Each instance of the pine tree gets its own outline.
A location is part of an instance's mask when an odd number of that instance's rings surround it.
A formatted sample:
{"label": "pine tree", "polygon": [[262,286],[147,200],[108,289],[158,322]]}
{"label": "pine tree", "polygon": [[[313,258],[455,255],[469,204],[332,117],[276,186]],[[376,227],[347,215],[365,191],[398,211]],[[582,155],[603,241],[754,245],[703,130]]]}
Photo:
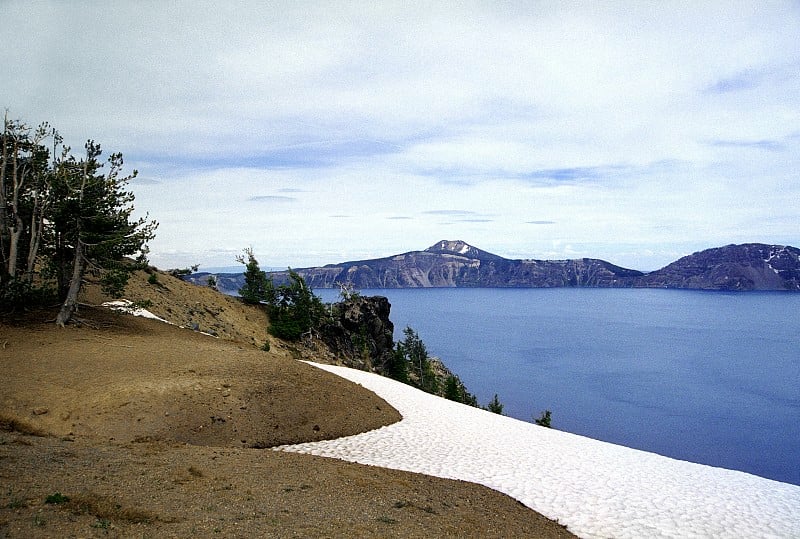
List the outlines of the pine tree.
{"label": "pine tree", "polygon": [[[153,238],[157,223],[143,218],[132,220],[134,194],[126,190],[127,182],[136,177],[137,171],[127,176],[120,176],[123,163],[122,153],[114,153],[108,158],[109,171],[102,175],[99,170],[104,166],[98,159],[102,153],[100,145],[90,140],[85,144],[86,156],[79,161],[65,151],[56,168],[53,182],[59,194],[54,215],[54,226],[60,241],[60,252],[70,254],[61,259],[62,264],[69,261],[71,269],[67,293],[55,323],[63,327],[71,318],[77,307],[77,299],[86,271],[100,276],[104,292],[114,297],[121,295],[132,271],[146,266],[146,242]],[[138,254],[134,263],[124,259]]]}
{"label": "pine tree", "polygon": [[269,332],[277,337],[292,341],[299,340],[303,335],[308,333],[318,325],[324,313],[324,307],[319,297],[314,294],[301,276],[289,268],[289,283],[275,288],[273,297],[268,300],[268,312],[270,320]]}
{"label": "pine tree", "polygon": [[534,419],[535,424],[544,427],[551,428],[551,410],[545,410],[539,418]]}
{"label": "pine tree", "polygon": [[497,394],[496,393],[492,399],[487,406],[487,410],[496,414],[503,415],[504,405],[500,402]]}
{"label": "pine tree", "polygon": [[259,264],[254,255],[252,248],[246,248],[243,255],[237,256],[237,262],[241,263],[245,265],[244,279],[244,284],[238,291],[240,296],[245,303],[252,304],[259,304],[262,302],[270,302],[274,300],[274,288],[271,280],[267,278],[266,273],[260,269]]}

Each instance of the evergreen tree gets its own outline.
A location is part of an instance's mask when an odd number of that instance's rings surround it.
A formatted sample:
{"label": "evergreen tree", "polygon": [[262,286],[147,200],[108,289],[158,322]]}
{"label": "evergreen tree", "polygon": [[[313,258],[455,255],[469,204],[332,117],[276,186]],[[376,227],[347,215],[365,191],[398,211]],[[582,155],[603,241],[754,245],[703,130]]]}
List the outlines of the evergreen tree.
{"label": "evergreen tree", "polygon": [[436,394],[438,391],[438,382],[435,374],[425,345],[416,332],[411,327],[406,327],[403,331],[405,336],[404,340],[396,344],[396,351],[406,364],[409,375],[408,377],[409,383],[427,392]]}
{"label": "evergreen tree", "polygon": [[501,415],[503,414],[504,405],[500,402],[497,394],[495,394],[492,400],[488,404],[486,409],[491,412]]}
{"label": "evergreen tree", "polygon": [[403,383],[409,383],[408,374],[408,362],[398,343],[386,362],[383,367],[383,371],[386,376]]}
{"label": "evergreen tree", "polygon": [[476,407],[478,406],[476,397],[467,391],[466,387],[457,375],[452,374],[446,377],[443,397],[448,399],[465,404]]}
{"label": "evergreen tree", "polygon": [[[58,297],[63,303],[56,321],[62,326],[69,321],[77,307],[77,297],[87,272],[99,276],[106,292],[117,297],[121,294],[130,272],[146,264],[146,242],[153,238],[157,223],[132,219],[134,195],[125,189],[127,182],[136,176],[136,171],[127,176],[120,176],[123,161],[121,153],[112,154],[108,160],[109,168],[107,174],[101,174],[100,145],[87,141],[85,158],[78,160],[70,154],[70,148],[61,146],[60,158],[51,158],[50,150],[43,145],[48,139],[53,141],[52,157],[63,140],[46,122],[34,131],[20,121],[9,121],[6,113],[0,145],[0,295],[3,306],[28,303],[34,291],[42,297],[52,277]],[[138,254],[137,262],[123,259]]]}
{"label": "evergreen tree", "polygon": [[278,287],[274,289],[274,296],[268,300],[268,312],[270,320],[269,332],[277,337],[292,341],[298,340],[317,326],[324,315],[324,307],[319,297],[314,294],[301,276],[289,268],[289,283]]}
{"label": "evergreen tree", "polygon": [[[69,147],[65,149],[55,171],[53,182],[57,195],[54,204],[53,222],[58,241],[56,263],[60,262],[59,274],[64,275],[64,264],[71,266],[68,288],[56,322],[61,327],[68,322],[77,308],[77,299],[86,271],[100,276],[104,292],[114,297],[121,296],[131,272],[146,266],[146,242],[153,238],[157,223],[144,217],[137,220],[132,220],[134,194],[126,190],[127,183],[137,175],[136,171],[127,176],[120,176],[123,163],[122,153],[114,153],[108,159],[109,171],[101,175],[100,170],[104,165],[98,160],[102,153],[100,146],[90,140],[85,144],[86,156],[80,161],[69,155]],[[124,259],[138,254],[135,264]]]}
{"label": "evergreen tree", "polygon": [[41,250],[46,231],[47,213],[53,199],[50,183],[52,176],[52,168],[49,163],[50,152],[43,143],[49,138],[56,144],[61,143],[58,135],[46,122],[34,130],[22,122],[9,120],[6,112],[0,145],[0,304],[13,308],[18,305],[24,305],[30,298],[32,292],[46,290],[43,282],[33,283],[37,267],[41,265]]}
{"label": "evergreen tree", "polygon": [[271,279],[268,279],[265,272],[260,269],[259,264],[254,255],[252,248],[245,248],[244,252],[246,256],[240,254],[236,261],[245,265],[244,280],[244,284],[238,291],[240,296],[245,303],[252,304],[258,304],[262,302],[270,302],[274,300],[274,288]]}
{"label": "evergreen tree", "polygon": [[535,424],[539,425],[544,427],[551,428],[551,410],[545,410],[539,418],[534,419]]}

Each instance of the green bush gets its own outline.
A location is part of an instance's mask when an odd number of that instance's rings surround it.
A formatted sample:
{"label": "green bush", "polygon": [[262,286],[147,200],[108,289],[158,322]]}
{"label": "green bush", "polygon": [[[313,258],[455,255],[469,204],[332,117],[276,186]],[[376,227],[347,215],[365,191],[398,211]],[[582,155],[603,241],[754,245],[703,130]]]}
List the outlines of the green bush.
{"label": "green bush", "polygon": [[457,375],[452,374],[447,376],[444,383],[444,391],[443,396],[447,399],[476,407],[478,406],[476,397],[467,391],[466,387]]}
{"label": "green bush", "polygon": [[245,265],[244,280],[244,284],[238,291],[240,296],[245,303],[252,304],[259,304],[263,302],[269,302],[274,299],[274,293],[272,281],[268,279],[265,272],[260,269],[259,264],[254,255],[252,248],[246,248],[244,252],[246,256],[241,255],[237,257],[236,261]]}
{"label": "green bush", "polygon": [[59,491],[55,493],[47,496],[45,500],[45,504],[60,504],[65,503],[69,501],[69,497],[61,494]]}
{"label": "green bush", "polygon": [[551,428],[551,410],[545,410],[539,418],[534,419],[535,424],[544,427]]}
{"label": "green bush", "polygon": [[495,394],[492,400],[488,404],[486,409],[491,412],[501,415],[503,414],[504,405],[500,402],[497,394]]}
{"label": "green bush", "polygon": [[324,306],[319,298],[311,290],[300,275],[290,269],[289,274],[290,282],[274,289],[272,296],[267,301],[267,306],[270,322],[269,333],[279,338],[291,341],[296,341],[317,326],[324,316]]}

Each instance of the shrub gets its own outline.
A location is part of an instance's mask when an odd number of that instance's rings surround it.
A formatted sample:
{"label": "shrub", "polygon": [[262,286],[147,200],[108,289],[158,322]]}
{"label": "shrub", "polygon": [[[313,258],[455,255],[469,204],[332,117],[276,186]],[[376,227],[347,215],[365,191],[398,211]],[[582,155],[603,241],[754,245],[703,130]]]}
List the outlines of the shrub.
{"label": "shrub", "polygon": [[504,405],[500,402],[497,394],[495,394],[492,400],[488,404],[486,409],[491,412],[501,415],[503,414]]}
{"label": "shrub", "polygon": [[254,255],[252,248],[245,248],[244,252],[246,256],[242,255],[238,256],[236,261],[245,265],[244,280],[244,284],[238,291],[240,296],[245,303],[252,304],[259,304],[264,301],[269,302],[274,299],[274,293],[272,281],[268,279],[265,272],[261,270],[258,262]]}
{"label": "shrub", "polygon": [[545,410],[539,418],[534,419],[535,424],[544,427],[551,428],[551,410]]}
{"label": "shrub", "polygon": [[448,399],[475,407],[478,406],[476,397],[467,391],[466,387],[457,375],[451,374],[446,377],[444,384],[444,392],[443,396]]}
{"label": "shrub", "polygon": [[280,286],[274,289],[267,301],[270,322],[269,333],[279,338],[291,341],[297,341],[305,334],[316,328],[324,316],[324,306],[318,296],[314,295],[301,276],[289,268],[289,284]]}
{"label": "shrub", "polygon": [[395,352],[395,368],[406,368],[408,383],[427,392],[437,394],[439,385],[424,343],[412,328],[406,327],[403,331],[405,336],[404,340],[396,343]]}
{"label": "shrub", "polygon": [[65,503],[69,501],[69,497],[61,494],[59,491],[55,493],[50,495],[46,497],[45,502],[47,504],[60,504]]}

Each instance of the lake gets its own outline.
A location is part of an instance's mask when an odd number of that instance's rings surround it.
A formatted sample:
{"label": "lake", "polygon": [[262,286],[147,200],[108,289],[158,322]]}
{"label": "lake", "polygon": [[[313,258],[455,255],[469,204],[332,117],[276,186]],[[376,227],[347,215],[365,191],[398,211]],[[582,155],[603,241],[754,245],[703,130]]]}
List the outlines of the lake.
{"label": "lake", "polygon": [[[401,338],[404,326],[415,328],[431,354],[440,357],[463,381],[483,406],[497,393],[507,415],[528,421],[551,409],[553,428],[685,460],[743,471],[800,485],[800,293],[736,293],[642,289],[434,289],[361,290],[362,295],[386,295],[392,304],[391,318],[395,325],[395,339]],[[337,301],[338,290],[316,290],[325,301]]]}

